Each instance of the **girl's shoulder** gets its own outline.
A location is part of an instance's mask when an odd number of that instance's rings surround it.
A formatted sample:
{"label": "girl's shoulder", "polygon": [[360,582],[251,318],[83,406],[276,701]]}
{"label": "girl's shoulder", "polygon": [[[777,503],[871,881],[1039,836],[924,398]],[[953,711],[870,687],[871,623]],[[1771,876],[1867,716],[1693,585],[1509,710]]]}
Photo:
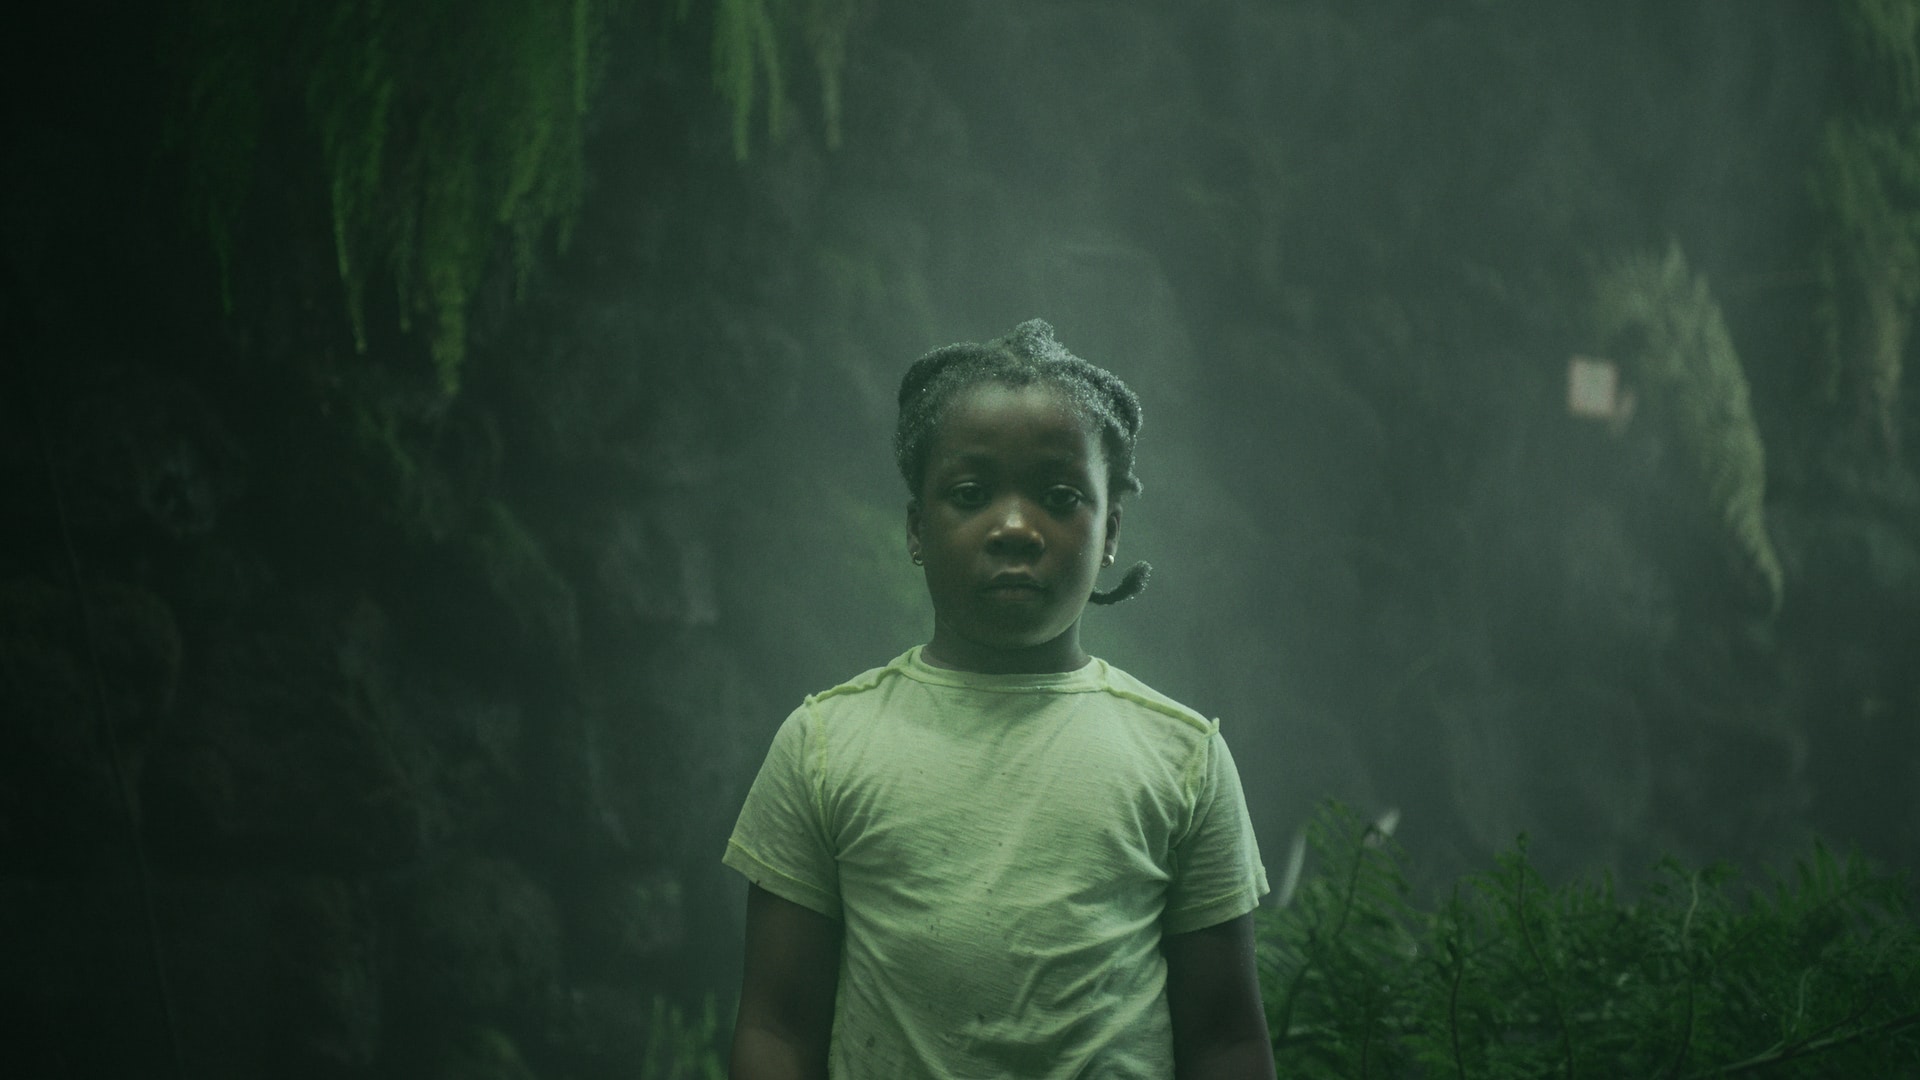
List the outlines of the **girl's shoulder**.
{"label": "girl's shoulder", "polygon": [[814,708],[836,699],[851,698],[879,688],[890,679],[899,675],[910,654],[904,654],[887,664],[866,670],[855,676],[836,685],[809,695],[805,700],[803,708]]}
{"label": "girl's shoulder", "polygon": [[1201,733],[1212,734],[1217,728],[1217,721],[1211,720],[1192,708],[1160,692],[1124,670],[1096,659],[1101,668],[1106,692],[1118,699],[1181,723]]}

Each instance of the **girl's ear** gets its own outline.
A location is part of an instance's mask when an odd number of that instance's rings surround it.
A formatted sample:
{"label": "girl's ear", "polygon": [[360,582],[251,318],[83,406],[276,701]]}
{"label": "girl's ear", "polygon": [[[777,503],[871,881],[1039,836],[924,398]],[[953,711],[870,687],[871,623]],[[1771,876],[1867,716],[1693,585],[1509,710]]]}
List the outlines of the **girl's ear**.
{"label": "girl's ear", "polygon": [[919,529],[921,508],[919,498],[910,498],[907,507],[906,520],[908,545],[910,554],[917,553],[920,546]]}
{"label": "girl's ear", "polygon": [[1120,533],[1121,509],[1119,505],[1113,504],[1109,508],[1105,521],[1105,537],[1103,545],[1103,554],[1110,558],[1117,557],[1117,546]]}

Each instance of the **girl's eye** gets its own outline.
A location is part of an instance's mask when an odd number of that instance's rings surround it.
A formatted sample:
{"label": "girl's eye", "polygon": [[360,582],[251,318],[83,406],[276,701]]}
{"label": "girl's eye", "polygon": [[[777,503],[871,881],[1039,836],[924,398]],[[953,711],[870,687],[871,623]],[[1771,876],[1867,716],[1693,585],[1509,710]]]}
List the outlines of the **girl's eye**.
{"label": "girl's eye", "polygon": [[1082,497],[1079,492],[1071,488],[1062,487],[1050,489],[1043,497],[1043,503],[1048,509],[1056,511],[1069,511],[1081,503]]}
{"label": "girl's eye", "polygon": [[950,490],[948,496],[951,502],[958,506],[969,508],[981,506],[987,501],[985,489],[982,485],[971,483],[957,485]]}

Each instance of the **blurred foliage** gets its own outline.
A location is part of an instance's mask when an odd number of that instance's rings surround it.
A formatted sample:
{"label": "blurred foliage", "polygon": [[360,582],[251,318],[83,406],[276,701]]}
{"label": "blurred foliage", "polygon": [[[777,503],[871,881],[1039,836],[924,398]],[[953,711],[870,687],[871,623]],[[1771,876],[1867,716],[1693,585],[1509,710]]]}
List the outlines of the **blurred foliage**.
{"label": "blurred foliage", "polygon": [[699,1015],[690,1017],[676,1004],[656,995],[649,1020],[646,1047],[639,1068],[639,1080],[722,1080],[727,1074],[725,1048],[731,1038],[721,1029],[716,1001],[708,996]]}
{"label": "blurred foliage", "polygon": [[1830,403],[1855,410],[1848,420],[1863,425],[1883,456],[1897,453],[1901,370],[1916,303],[1920,303],[1920,5],[1911,0],[1845,0],[1839,5],[1842,28],[1842,68],[1850,85],[1827,122],[1811,185],[1819,229],[1816,252],[1816,273],[1821,296],[1815,313],[1822,340],[1825,394]]}
{"label": "blurred foliage", "polygon": [[1407,898],[1408,888],[1386,846],[1388,835],[1329,804],[1320,814],[1307,841],[1311,858],[1327,864],[1327,871],[1302,882],[1283,907],[1261,912],[1258,954],[1263,998],[1282,1073],[1358,1062],[1359,1071],[1335,1069],[1323,1075],[1360,1075],[1368,1062],[1383,1063],[1385,1025],[1402,1026],[1388,1013],[1395,1005],[1393,982],[1378,975],[1404,967],[1418,953],[1417,916]]}
{"label": "blurred foliage", "polygon": [[1432,1076],[1464,1077],[1631,1076],[1714,1077],[1764,1071],[1771,1076],[1902,1076],[1920,1067],[1920,944],[1907,883],[1817,845],[1788,878],[1763,889],[1741,889],[1725,866],[1691,871],[1668,860],[1638,900],[1620,897],[1610,881],[1549,888],[1529,863],[1524,836],[1492,872],[1469,877],[1432,913],[1409,904],[1402,854],[1388,835],[1329,803],[1306,831],[1312,871],[1287,906],[1261,912],[1260,969],[1280,1075],[1305,1077]]}
{"label": "blurred foliage", "polygon": [[[1792,1076],[1889,1076],[1920,1068],[1920,935],[1907,882],[1816,844],[1789,875],[1760,888],[1743,888],[1724,864],[1692,871],[1669,859],[1637,899],[1622,897],[1609,880],[1550,888],[1528,861],[1525,836],[1488,872],[1470,876],[1431,912],[1410,902],[1403,851],[1380,827],[1331,802],[1323,805],[1304,833],[1307,872],[1284,905],[1259,911],[1258,968],[1280,1075],[1306,1078],[1620,1076],[1716,1077],[1758,1073]],[[696,1017],[663,998],[655,998],[639,1075],[650,1080],[721,1077],[728,1039],[711,996]]]}
{"label": "blurred foliage", "polygon": [[[716,86],[731,108],[733,146],[736,157],[743,160],[750,154],[752,117],[757,101],[764,104],[769,132],[778,137],[788,105],[787,81],[783,71],[783,37],[797,32],[817,73],[827,144],[834,147],[840,143],[841,81],[850,30],[872,0],[713,0],[713,69]],[[679,0],[679,14],[685,19],[693,0]]]}
{"label": "blurred foliage", "polygon": [[494,1027],[473,1026],[446,1040],[424,1073],[433,1080],[533,1080],[535,1073],[527,1064],[514,1039]]}
{"label": "blurred foliage", "polygon": [[1621,364],[1644,404],[1658,412],[1693,489],[1688,495],[1707,510],[1709,525],[1729,545],[1764,590],[1767,611],[1780,609],[1784,573],[1764,524],[1766,470],[1763,443],[1752,412],[1747,378],[1704,276],[1693,276],[1677,243],[1660,256],[1642,255],[1618,259],[1597,277],[1594,294],[1594,330],[1606,353]]}

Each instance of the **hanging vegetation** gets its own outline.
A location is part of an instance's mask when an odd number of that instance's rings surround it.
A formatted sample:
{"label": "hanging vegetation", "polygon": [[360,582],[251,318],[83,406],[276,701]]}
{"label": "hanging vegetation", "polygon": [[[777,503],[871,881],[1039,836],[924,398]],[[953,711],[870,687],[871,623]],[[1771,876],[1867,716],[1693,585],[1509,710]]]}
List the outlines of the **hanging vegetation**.
{"label": "hanging vegetation", "polygon": [[1665,434],[1679,459],[1688,501],[1704,509],[1706,527],[1734,554],[1737,568],[1760,584],[1768,611],[1777,611],[1782,598],[1783,572],[1764,522],[1765,474],[1764,446],[1751,409],[1748,381],[1706,280],[1692,274],[1677,243],[1663,255],[1643,255],[1619,260],[1597,278],[1593,311],[1594,330],[1607,355],[1621,362],[1642,399],[1662,414]]}
{"label": "hanging vegetation", "polygon": [[620,0],[576,0],[566,5],[510,0],[421,0],[406,5],[360,0],[321,5],[253,4],[237,0],[201,0],[192,7],[186,35],[190,82],[187,129],[195,189],[211,235],[230,305],[238,232],[261,155],[281,133],[268,130],[269,109],[283,109],[307,125],[294,136],[317,138],[338,271],[356,347],[367,348],[367,288],[376,281],[392,286],[402,327],[425,315],[431,355],[444,387],[456,389],[467,342],[467,308],[499,241],[504,239],[516,278],[523,284],[541,239],[551,234],[562,247],[582,192],[584,122],[596,71],[604,61],[607,19]]}
{"label": "hanging vegetation", "polygon": [[[286,137],[316,140],[338,273],[356,348],[367,349],[369,288],[391,287],[403,331],[424,318],[432,360],[447,392],[457,389],[467,345],[469,305],[492,260],[504,246],[517,284],[523,287],[543,241],[564,248],[584,188],[584,129],[593,92],[611,51],[609,25],[626,0],[573,0],[565,5],[516,0],[421,0],[406,4],[353,0],[330,4],[255,4],[239,0],[196,0],[188,18],[184,55],[189,75],[184,126],[195,201],[216,256],[224,301],[231,313],[241,230],[264,151],[284,152]],[[798,37],[818,73],[827,140],[839,141],[839,82],[848,34],[868,0],[712,0],[713,76],[732,114],[735,155],[748,156],[753,113],[763,108],[769,132],[778,134],[788,102],[782,42]],[[303,125],[292,133],[271,130],[285,112]],[[691,18],[693,0],[679,0],[680,21]]]}
{"label": "hanging vegetation", "polygon": [[1850,83],[1838,109],[1829,117],[1811,187],[1819,226],[1815,270],[1821,294],[1816,314],[1823,347],[1823,389],[1830,403],[1845,409],[1845,421],[1864,432],[1883,457],[1898,453],[1901,370],[1916,304],[1920,302],[1920,4],[1910,0],[1842,0],[1843,70]]}
{"label": "hanging vegetation", "polygon": [[[828,145],[837,146],[840,140],[841,80],[849,34],[872,0],[714,0],[713,67],[717,89],[731,108],[733,145],[736,157],[743,160],[750,154],[753,113],[758,102],[765,109],[768,132],[778,137],[788,103],[787,81],[782,68],[782,37],[797,32],[811,60],[819,83],[820,106]],[[681,17],[687,16],[692,0],[680,0]]]}

